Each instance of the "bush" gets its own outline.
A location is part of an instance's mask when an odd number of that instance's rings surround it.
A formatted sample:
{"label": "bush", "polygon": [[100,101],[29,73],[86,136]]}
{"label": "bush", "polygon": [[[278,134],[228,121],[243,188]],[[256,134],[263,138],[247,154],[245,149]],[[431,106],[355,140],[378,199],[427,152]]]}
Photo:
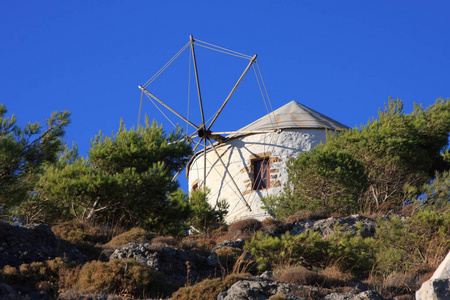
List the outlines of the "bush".
{"label": "bush", "polygon": [[243,252],[243,250],[237,248],[229,247],[226,246],[215,250],[215,252],[220,263],[220,264],[226,273],[227,274],[231,273],[235,264]]}
{"label": "bush", "polygon": [[270,296],[268,300],[287,300],[292,299],[288,297],[283,293],[278,293],[280,294],[277,294]]}
{"label": "bush", "polygon": [[344,214],[357,213],[360,207],[357,201],[364,192],[367,186],[367,180],[363,164],[354,158],[351,154],[336,150],[329,150],[320,145],[311,151],[300,153],[297,158],[291,158],[287,163],[287,168],[289,179],[283,191],[280,195],[265,197],[262,199],[264,206],[273,217],[284,219],[289,216],[300,210],[323,211],[330,213],[339,211]]}
{"label": "bush", "polygon": [[407,272],[423,274],[435,270],[450,249],[450,210],[442,213],[431,209],[422,209],[417,211],[410,217],[405,219],[395,216],[387,220],[378,220],[376,235],[377,242],[376,257],[377,259],[376,270],[379,274],[386,275],[390,274],[394,272],[398,273]]}
{"label": "bush", "polygon": [[60,258],[55,258],[54,260],[50,260],[43,262],[35,262],[28,264],[23,264],[18,268],[9,266],[5,266],[1,271],[3,279],[6,283],[13,285],[21,284],[33,288],[37,287],[51,293],[55,297],[58,290],[69,288],[74,286],[78,279],[79,268],[73,263],[64,261]]}
{"label": "bush", "polygon": [[99,227],[92,224],[88,222],[83,222],[75,220],[54,225],[51,229],[58,236],[64,239],[76,244],[84,242],[94,243],[92,244],[100,243],[102,244],[107,242],[108,238],[107,232]]}
{"label": "bush", "polygon": [[155,236],[155,234],[150,233],[147,231],[143,229],[139,228],[132,228],[132,229],[128,231],[118,235],[111,239],[112,240],[105,245],[110,246],[119,246],[127,244],[131,242],[143,243],[150,242]]}
{"label": "bush", "polygon": [[292,215],[288,216],[285,221],[288,223],[297,223],[303,220],[309,219],[310,220],[317,220],[329,218],[331,215],[330,213],[326,212],[323,210],[317,210],[313,211],[309,210],[301,210]]}
{"label": "bush", "polygon": [[266,236],[261,232],[259,232],[251,238],[251,240],[245,243],[244,247],[255,259],[258,265],[258,269],[261,271],[286,268],[295,265],[299,265],[306,260],[310,263],[313,262],[317,264],[323,263],[326,256],[326,250],[328,243],[322,239],[320,233],[309,231],[292,237],[289,232],[279,237]]}
{"label": "bush", "polygon": [[334,233],[324,237],[319,233],[312,231],[308,231],[292,237],[288,232],[284,235],[277,237],[265,236],[259,232],[249,241],[245,244],[244,249],[249,251],[255,258],[260,271],[285,268],[292,266],[304,265],[322,268],[331,265],[338,267],[343,271],[347,271],[363,278],[368,275],[374,263],[374,238],[363,238],[359,235],[354,235],[349,232],[345,232],[336,226]]}
{"label": "bush", "polygon": [[224,218],[228,211],[229,204],[225,200],[221,200],[217,202],[217,206],[213,207],[208,203],[207,198],[210,191],[208,190],[204,191],[200,190],[197,190],[190,193],[189,201],[192,211],[191,216],[188,220],[188,223],[193,231],[196,232],[206,233],[211,230],[218,227],[224,222]]}
{"label": "bush", "polygon": [[160,236],[152,239],[151,242],[155,244],[159,244],[157,243],[163,244],[167,246],[176,247],[178,246],[179,242],[176,238],[169,236]]}
{"label": "bush", "polygon": [[90,292],[99,293],[103,293],[123,295],[131,295],[134,297],[161,297],[170,295],[174,288],[166,282],[162,274],[132,260],[112,260],[109,262],[102,262],[96,261],[90,262],[84,265],[80,272],[78,284],[80,288],[84,289]]}
{"label": "bush", "polygon": [[222,278],[208,279],[202,281],[191,287],[187,287],[181,288],[171,296],[173,300],[205,300],[216,299],[218,295],[222,292],[226,290],[237,281],[247,279],[251,274],[233,274],[229,275],[223,279]]}
{"label": "bush", "polygon": [[282,271],[277,277],[278,280],[296,285],[316,285],[320,284],[323,280],[317,273],[309,270],[303,267],[292,267]]}
{"label": "bush", "polygon": [[248,218],[250,219],[244,219],[233,223],[228,226],[228,232],[230,237],[234,239],[236,239],[240,237],[247,237],[252,235],[256,233],[262,227],[261,222],[256,219],[252,218]]}
{"label": "bush", "polygon": [[80,251],[87,256],[90,260],[97,259],[102,256],[102,250],[99,244],[105,244],[108,240],[108,232],[105,230],[88,222],[83,222],[76,220],[66,222],[62,223],[52,226],[52,230],[55,234],[57,236],[70,242],[75,244]]}
{"label": "bush", "polygon": [[215,239],[207,237],[208,236],[202,235],[192,235],[185,237],[181,242],[181,247],[186,250],[189,250],[185,248],[187,247],[193,250],[201,252],[211,252],[214,247],[215,247],[217,243]]}
{"label": "bush", "polygon": [[352,280],[353,276],[348,272],[342,272],[338,267],[334,266],[328,266],[323,269],[318,271],[318,273],[323,279],[323,285],[324,287],[328,287],[345,286],[348,281]]}
{"label": "bush", "polygon": [[284,229],[283,222],[276,220],[272,218],[265,218],[261,223],[263,233],[264,232],[268,234],[276,234],[283,233]]}

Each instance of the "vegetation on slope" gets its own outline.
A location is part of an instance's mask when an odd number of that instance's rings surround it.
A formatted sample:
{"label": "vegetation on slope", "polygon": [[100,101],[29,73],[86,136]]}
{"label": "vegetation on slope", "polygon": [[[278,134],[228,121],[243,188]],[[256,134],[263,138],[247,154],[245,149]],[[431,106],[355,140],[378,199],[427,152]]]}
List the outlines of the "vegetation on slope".
{"label": "vegetation on slope", "polygon": [[[387,297],[404,294],[411,295],[438,265],[450,248],[450,155],[448,149],[450,126],[450,100],[438,99],[435,104],[425,109],[417,105],[412,113],[406,115],[400,100],[391,100],[376,118],[360,128],[350,129],[328,137],[327,142],[289,162],[289,182],[280,196],[264,199],[266,207],[276,219],[267,219],[262,222],[250,219],[220,227],[227,208],[225,204],[212,208],[207,202],[207,192],[194,192],[190,199],[170,179],[185,161],[191,150],[186,143],[171,144],[181,133],[177,132],[166,135],[161,127],[147,121],[145,126],[127,130],[122,123],[117,133],[107,137],[100,133],[92,142],[92,148],[86,158],[80,157],[75,149],[63,149],[64,128],[68,125],[68,113],[55,113],[48,122],[46,131],[37,123],[23,128],[15,125],[15,117],[6,118],[6,107],[0,106],[0,203],[4,220],[11,221],[18,218],[22,223],[41,222],[52,224],[55,234],[76,244],[90,259],[89,263],[79,266],[59,258],[44,262],[25,264],[17,268],[6,266],[0,271],[0,280],[13,285],[21,284],[32,289],[43,290],[55,298],[86,293],[109,293],[136,298],[169,296],[178,288],[166,282],[163,275],[135,261],[110,261],[102,252],[130,241],[148,242],[207,253],[217,244],[225,240],[244,239],[244,249],[224,247],[215,252],[227,278],[206,280],[180,290],[173,296],[177,299],[198,299],[218,293],[249,272],[256,276],[267,270],[272,270],[278,280],[343,291],[350,280],[363,281]],[[311,230],[297,235],[288,234],[286,223],[352,213],[361,213],[377,219],[376,236],[364,238],[336,227],[334,233],[324,236]],[[203,233],[196,236],[185,236],[189,225]]]}

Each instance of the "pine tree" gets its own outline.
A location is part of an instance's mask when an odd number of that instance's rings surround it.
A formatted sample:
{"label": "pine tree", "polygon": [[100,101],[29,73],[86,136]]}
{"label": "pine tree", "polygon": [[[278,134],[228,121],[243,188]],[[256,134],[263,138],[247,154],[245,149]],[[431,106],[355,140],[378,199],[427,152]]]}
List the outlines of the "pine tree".
{"label": "pine tree", "polygon": [[14,114],[9,118],[5,116],[7,112],[5,105],[0,105],[0,207],[8,211],[26,200],[30,193],[44,164],[56,162],[58,158],[58,153],[63,149],[63,143],[62,139],[65,133],[65,128],[70,122],[69,118],[70,112],[54,112],[49,119],[46,120],[46,128],[39,123],[29,123],[23,127],[16,124],[16,118]]}
{"label": "pine tree", "polygon": [[182,223],[189,215],[189,207],[184,194],[179,191],[177,182],[172,181],[173,174],[183,167],[192,150],[188,144],[183,142],[175,142],[181,137],[181,132],[175,132],[166,136],[162,128],[155,123],[151,124],[147,118],[145,125],[127,130],[122,122],[117,133],[107,137],[100,132],[91,142],[91,147],[87,159],[78,157],[68,162],[64,156],[57,165],[50,166],[42,177],[37,192],[40,203],[47,203],[60,212],[59,216],[63,218],[75,217],[81,220],[95,220],[127,227],[141,226],[162,233],[173,233],[184,229]]}

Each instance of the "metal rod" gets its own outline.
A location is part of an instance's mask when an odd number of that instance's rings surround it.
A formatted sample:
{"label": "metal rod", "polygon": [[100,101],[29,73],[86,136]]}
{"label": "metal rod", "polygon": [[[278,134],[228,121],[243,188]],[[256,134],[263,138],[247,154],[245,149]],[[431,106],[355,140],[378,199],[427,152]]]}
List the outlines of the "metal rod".
{"label": "metal rod", "polygon": [[198,130],[195,131],[189,135],[184,135],[184,138],[181,139],[173,142],[168,143],[169,145],[178,143],[179,142],[183,142],[185,141],[192,142],[193,138],[195,138],[196,133],[197,135]]}
{"label": "metal rod", "polygon": [[199,127],[188,120],[173,109],[162,101],[163,100],[158,99],[158,98],[143,87],[141,86],[139,86],[139,90],[140,88],[144,93],[148,95],[154,99],[169,110],[180,118],[185,121],[192,126],[198,130],[199,128]]}
{"label": "metal rod", "polygon": [[197,65],[196,61],[196,57],[194,47],[194,40],[192,35],[190,35],[190,40],[191,46],[192,56],[194,67],[196,81],[198,96],[199,100],[200,112],[201,112],[202,124],[205,124],[205,120],[203,107],[201,94],[199,78],[198,73]]}
{"label": "metal rod", "polygon": [[206,192],[206,174],[207,176],[206,168],[206,164],[207,160],[206,156],[207,152],[207,138],[206,136],[203,138],[204,142],[204,180],[203,189],[205,194]]}
{"label": "metal rod", "polygon": [[249,210],[250,211],[252,211],[251,207],[249,205],[245,199],[243,195],[233,177],[228,170],[220,155],[216,149],[214,145],[208,137],[208,140],[215,152],[217,156],[224,168],[226,173],[227,173],[234,185],[241,197],[246,206]]}
{"label": "metal rod", "polygon": [[215,132],[212,133],[220,135],[229,134],[249,134],[264,133],[268,133],[277,132],[277,130],[276,129],[272,129],[270,130],[262,130],[244,131],[233,131]]}
{"label": "metal rod", "polygon": [[207,129],[208,130],[210,130],[212,126],[215,122],[221,112],[224,108],[227,103],[233,94],[247,72],[251,66],[255,61],[257,57],[256,53],[252,58],[242,74],[227,97],[222,105],[215,115],[214,119],[212,120]]}
{"label": "metal rod", "polygon": [[141,91],[141,94],[140,103],[138,117],[137,127],[139,127],[140,123],[141,113],[142,113],[143,97],[144,93],[145,92]]}

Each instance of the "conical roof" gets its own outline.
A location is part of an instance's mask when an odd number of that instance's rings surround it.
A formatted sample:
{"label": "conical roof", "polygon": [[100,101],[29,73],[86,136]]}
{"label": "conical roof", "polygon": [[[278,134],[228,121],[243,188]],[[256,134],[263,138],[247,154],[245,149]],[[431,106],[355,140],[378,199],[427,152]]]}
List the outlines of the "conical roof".
{"label": "conical roof", "polygon": [[306,106],[294,101],[292,101],[271,113],[238,130],[232,137],[235,137],[241,135],[245,135],[251,132],[268,131],[276,129],[293,129],[304,128],[317,129],[340,130],[349,128],[349,127]]}

